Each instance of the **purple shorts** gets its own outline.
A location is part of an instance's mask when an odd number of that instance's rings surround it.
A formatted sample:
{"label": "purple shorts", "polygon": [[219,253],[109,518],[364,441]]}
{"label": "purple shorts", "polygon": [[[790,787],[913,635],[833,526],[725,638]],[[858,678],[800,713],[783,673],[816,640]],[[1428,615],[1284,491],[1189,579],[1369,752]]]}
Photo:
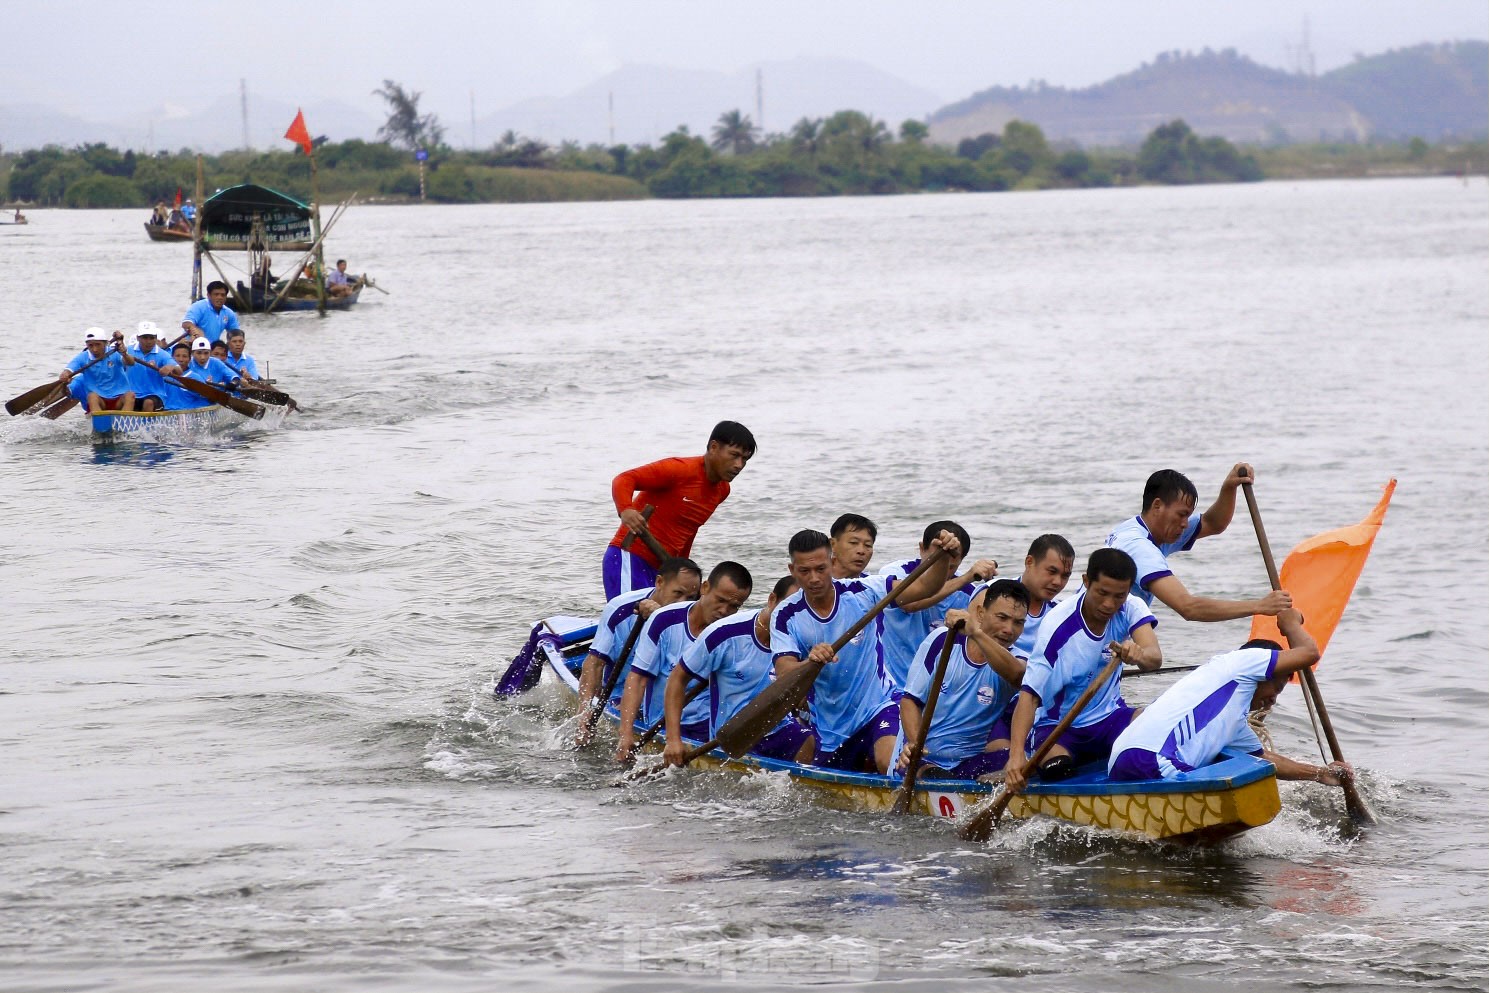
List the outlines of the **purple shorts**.
{"label": "purple shorts", "polygon": [[786,761],[794,761],[803,744],[812,736],[812,732],[792,717],[788,717],[782,725],[765,736],[749,752],[758,756]]}
{"label": "purple shorts", "polygon": [[879,738],[886,737],[895,738],[899,732],[899,707],[894,703],[884,707],[832,753],[823,754],[820,743],[813,763],[819,767],[849,771],[863,771],[877,768],[874,755],[874,745]]}
{"label": "purple shorts", "polygon": [[711,740],[709,724],[707,720],[682,724],[680,730],[684,738],[702,743]]}
{"label": "purple shorts", "polygon": [[1159,779],[1164,778],[1157,764],[1155,753],[1147,749],[1130,748],[1125,750],[1118,756],[1110,768],[1109,777],[1115,781],[1125,781]]}
{"label": "purple shorts", "polygon": [[[1094,724],[1084,727],[1072,727],[1061,735],[1058,744],[1070,752],[1074,761],[1078,764],[1107,758],[1116,739],[1130,724],[1135,713],[1133,709],[1124,705]],[[1049,736],[1055,725],[1034,729],[1031,741],[1031,750],[1037,750]]]}
{"label": "purple shorts", "polygon": [[606,547],[602,564],[602,579],[607,603],[620,594],[655,586],[656,572],[650,563],[627,550],[612,545]]}
{"label": "purple shorts", "polygon": [[979,776],[1004,769],[1009,756],[1009,750],[1004,748],[988,752],[983,752],[962,761],[951,772],[953,777],[965,779],[975,779]]}

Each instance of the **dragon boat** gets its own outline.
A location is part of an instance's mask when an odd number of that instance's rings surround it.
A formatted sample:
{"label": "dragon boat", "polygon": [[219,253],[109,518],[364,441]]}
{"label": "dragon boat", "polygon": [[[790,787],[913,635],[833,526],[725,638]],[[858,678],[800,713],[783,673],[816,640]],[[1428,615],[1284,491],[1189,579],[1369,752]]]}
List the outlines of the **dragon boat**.
{"label": "dragon boat", "polygon": [[[1271,821],[1281,811],[1275,768],[1268,762],[1250,755],[1224,759],[1172,780],[1114,782],[1106,776],[1104,763],[1084,765],[1074,777],[1055,784],[1032,781],[1024,794],[1012,798],[1004,815],[1016,818],[1049,817],[1080,825],[1143,835],[1151,839],[1180,844],[1212,844]],[[884,813],[893,809],[899,777],[839,771],[749,755],[734,759],[717,749],[696,759],[694,765],[740,773],[786,773],[794,784],[813,790],[825,805],[839,809]],[[537,645],[546,665],[572,700],[577,701],[579,675],[596,622],[563,615],[545,618]],[[910,810],[922,815],[953,819],[992,796],[998,785],[963,779],[930,778],[923,773],[916,784]],[[605,711],[613,726],[620,722],[613,705]]]}
{"label": "dragon boat", "polygon": [[90,415],[94,439],[113,439],[147,436],[152,440],[176,440],[221,433],[245,426],[255,426],[260,429],[272,430],[281,425],[289,407],[263,403],[264,413],[262,420],[247,417],[227,407],[212,405],[186,409],[148,412],[106,413]]}

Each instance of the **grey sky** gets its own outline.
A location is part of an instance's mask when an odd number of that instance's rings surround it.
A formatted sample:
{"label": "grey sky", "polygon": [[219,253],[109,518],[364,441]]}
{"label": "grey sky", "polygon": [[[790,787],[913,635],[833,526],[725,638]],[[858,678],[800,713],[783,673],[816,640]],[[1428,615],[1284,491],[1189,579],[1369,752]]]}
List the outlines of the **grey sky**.
{"label": "grey sky", "polygon": [[96,120],[171,105],[195,110],[236,89],[242,76],[252,92],[298,102],[334,98],[378,112],[371,90],[386,76],[424,93],[424,106],[454,123],[467,119],[471,90],[481,115],[528,97],[563,95],[626,63],[734,70],[757,61],[817,55],[860,59],[954,101],[994,84],[1022,84],[1039,77],[1057,85],[1082,86],[1133,68],[1162,50],[1235,47],[1266,64],[1283,65],[1308,16],[1319,72],[1347,62],[1355,52],[1370,53],[1425,41],[1489,37],[1489,5],[1480,0],[1213,0],[1065,0],[1041,3],[855,0],[566,0],[480,3],[437,0],[252,0],[148,0],[127,4],[52,0],[43,4],[6,3],[0,22],[0,104],[39,103]]}

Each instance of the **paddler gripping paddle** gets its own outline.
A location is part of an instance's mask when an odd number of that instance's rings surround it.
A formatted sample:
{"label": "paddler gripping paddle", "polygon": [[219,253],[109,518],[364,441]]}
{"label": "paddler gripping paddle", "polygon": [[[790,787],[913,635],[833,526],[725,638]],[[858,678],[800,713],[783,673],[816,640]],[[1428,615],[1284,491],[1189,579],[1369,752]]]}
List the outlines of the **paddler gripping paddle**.
{"label": "paddler gripping paddle", "polygon": [[[1322,700],[1312,667],[1304,667],[1299,673],[1305,700],[1311,703],[1325,734],[1329,748],[1335,762],[1344,762],[1342,751]],[[1281,578],[1261,519],[1251,480],[1248,476],[1241,484],[1273,591],[1281,589]],[[1341,772],[1340,777],[1348,814],[1355,823],[1368,826],[1376,823],[1375,816],[1355,787],[1353,776]]]}
{"label": "paddler gripping paddle", "polygon": [[[719,729],[715,738],[686,752],[678,765],[685,766],[698,757],[720,747],[730,756],[737,758],[745,753],[803,701],[827,662],[808,657],[793,671],[776,679]],[[923,560],[920,565],[902,580],[830,645],[832,657],[845,647],[886,608],[898,601],[917,579],[945,554],[938,545]],[[637,769],[623,777],[621,782],[639,780],[664,771],[667,766],[663,764]]]}
{"label": "paddler gripping paddle", "polygon": [[936,664],[905,773],[902,784],[895,792],[893,812],[899,816],[910,812],[917,778],[923,763],[924,748],[935,711],[951,654],[955,646],[957,632],[963,625],[959,622],[955,627],[947,629],[944,642]]}

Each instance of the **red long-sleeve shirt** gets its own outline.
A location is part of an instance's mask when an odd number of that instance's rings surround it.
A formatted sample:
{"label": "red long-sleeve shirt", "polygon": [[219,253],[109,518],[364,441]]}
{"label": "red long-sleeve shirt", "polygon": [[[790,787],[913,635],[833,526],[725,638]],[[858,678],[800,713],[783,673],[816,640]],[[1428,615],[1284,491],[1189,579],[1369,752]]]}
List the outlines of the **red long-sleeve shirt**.
{"label": "red long-sleeve shirt", "polygon": [[[647,504],[655,508],[647,526],[663,547],[676,556],[688,556],[699,528],[730,494],[729,482],[708,482],[703,456],[664,459],[620,473],[612,481],[612,498],[618,513],[629,507],[641,512]],[[655,566],[659,565],[653,552],[641,541],[634,541],[628,550]],[[618,547],[631,531],[622,523],[610,543]]]}

